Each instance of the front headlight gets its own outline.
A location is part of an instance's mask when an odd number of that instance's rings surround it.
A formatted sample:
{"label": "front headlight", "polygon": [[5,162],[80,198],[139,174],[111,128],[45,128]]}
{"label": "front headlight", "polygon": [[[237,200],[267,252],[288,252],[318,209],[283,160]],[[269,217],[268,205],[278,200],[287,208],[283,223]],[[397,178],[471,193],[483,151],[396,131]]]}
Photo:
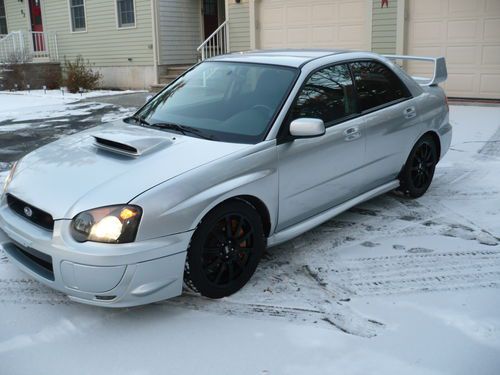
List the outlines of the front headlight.
{"label": "front headlight", "polygon": [[74,239],[79,242],[89,241],[107,243],[125,243],[134,242],[142,214],[142,210],[139,206],[125,205],[119,205],[99,208],[83,212],[73,218],[71,226],[71,232]]}
{"label": "front headlight", "polygon": [[7,191],[7,189],[12,180],[16,170],[18,164],[20,160],[19,160],[15,162],[14,163],[5,181],[4,182],[2,192],[0,195],[0,200],[3,199],[3,198]]}

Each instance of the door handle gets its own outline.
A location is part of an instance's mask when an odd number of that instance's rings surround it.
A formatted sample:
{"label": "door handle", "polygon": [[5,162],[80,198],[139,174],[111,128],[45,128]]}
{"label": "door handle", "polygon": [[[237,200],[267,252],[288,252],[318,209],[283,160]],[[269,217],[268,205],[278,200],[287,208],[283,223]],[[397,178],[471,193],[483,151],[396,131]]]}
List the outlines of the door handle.
{"label": "door handle", "polygon": [[349,135],[360,131],[359,130],[357,127],[352,127],[347,129],[344,132],[345,135]]}
{"label": "door handle", "polygon": [[409,107],[404,110],[404,115],[406,119],[410,119],[415,117],[417,115],[415,107],[411,106],[413,107]]}
{"label": "door handle", "polygon": [[344,131],[345,139],[347,141],[351,141],[356,139],[360,137],[361,135],[358,127],[353,127],[349,128]]}

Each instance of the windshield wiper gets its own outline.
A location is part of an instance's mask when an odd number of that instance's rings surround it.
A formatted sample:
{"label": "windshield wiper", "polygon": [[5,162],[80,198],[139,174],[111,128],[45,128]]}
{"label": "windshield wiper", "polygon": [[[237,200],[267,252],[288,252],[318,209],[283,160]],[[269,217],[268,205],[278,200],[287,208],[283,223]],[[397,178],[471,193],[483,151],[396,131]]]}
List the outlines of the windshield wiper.
{"label": "windshield wiper", "polygon": [[130,117],[132,119],[139,123],[139,124],[147,126],[151,126],[150,123],[140,116],[138,115],[134,115]]}
{"label": "windshield wiper", "polygon": [[166,129],[173,130],[179,132],[184,135],[189,134],[193,134],[198,137],[209,140],[217,140],[213,135],[208,135],[202,131],[198,129],[183,125],[170,122],[160,122],[158,123],[149,124],[150,127],[154,127],[162,129]]}

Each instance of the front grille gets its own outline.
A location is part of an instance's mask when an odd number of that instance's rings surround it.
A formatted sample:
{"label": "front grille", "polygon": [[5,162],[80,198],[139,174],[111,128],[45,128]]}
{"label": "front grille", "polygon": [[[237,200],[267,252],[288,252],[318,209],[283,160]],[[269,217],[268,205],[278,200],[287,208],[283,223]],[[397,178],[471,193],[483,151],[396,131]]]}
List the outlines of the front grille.
{"label": "front grille", "polygon": [[52,257],[48,255],[31,248],[25,248],[21,246],[11,242],[3,244],[4,250],[11,256],[34,272],[45,278],[49,280],[54,281],[54,275],[53,268]]}
{"label": "front grille", "polygon": [[10,194],[7,194],[7,203],[10,208],[19,215],[33,223],[45,229],[53,231],[54,226],[54,222],[53,217],[49,214],[21,200]]}

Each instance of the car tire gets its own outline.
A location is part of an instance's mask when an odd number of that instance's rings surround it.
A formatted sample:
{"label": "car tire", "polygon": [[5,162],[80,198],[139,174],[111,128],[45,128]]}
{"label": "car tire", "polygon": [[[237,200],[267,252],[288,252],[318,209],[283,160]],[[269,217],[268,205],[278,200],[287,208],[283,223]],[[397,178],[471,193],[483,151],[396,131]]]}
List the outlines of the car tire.
{"label": "car tire", "polygon": [[210,298],[220,298],[228,296],[240,290],[248,281],[255,271],[266,246],[266,241],[261,218],[253,206],[242,200],[232,200],[216,207],[205,216],[195,231],[188,249],[184,275],[184,282],[193,291]]}
{"label": "car tire", "polygon": [[438,161],[437,148],[434,138],[430,135],[425,135],[419,139],[412,149],[403,169],[400,174],[400,186],[399,190],[404,194],[412,198],[417,198],[422,196],[428,189],[432,181],[434,174],[436,165]]}

